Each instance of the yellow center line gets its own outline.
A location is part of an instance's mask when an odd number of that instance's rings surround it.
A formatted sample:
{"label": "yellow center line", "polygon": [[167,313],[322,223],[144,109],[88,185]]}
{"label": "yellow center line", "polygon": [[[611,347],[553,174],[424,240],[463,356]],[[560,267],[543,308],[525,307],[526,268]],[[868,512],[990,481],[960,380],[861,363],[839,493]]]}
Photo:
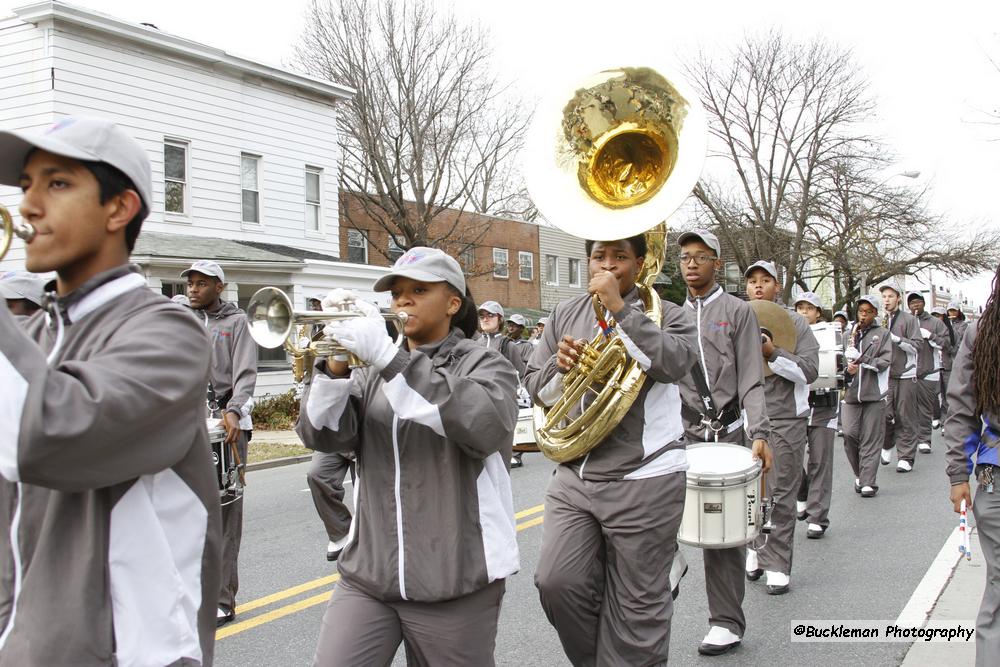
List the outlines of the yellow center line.
{"label": "yellow center line", "polygon": [[[244,621],[234,622],[216,631],[217,641],[326,602],[332,593],[332,589],[324,592],[284,606]],[[237,614],[253,610],[315,588],[334,583],[340,579],[340,574],[334,574],[307,582],[246,603],[236,607]],[[545,516],[539,516],[516,525],[517,532],[542,524]],[[515,513],[516,519],[538,513],[544,509],[543,504]]]}

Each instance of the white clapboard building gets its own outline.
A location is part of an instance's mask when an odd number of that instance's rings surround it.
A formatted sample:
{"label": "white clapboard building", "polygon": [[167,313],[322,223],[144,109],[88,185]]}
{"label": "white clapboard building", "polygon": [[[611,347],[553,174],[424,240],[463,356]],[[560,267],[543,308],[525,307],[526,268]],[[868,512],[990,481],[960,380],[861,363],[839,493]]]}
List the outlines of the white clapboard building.
{"label": "white clapboard building", "polygon": [[[111,116],[147,148],[153,171],[153,203],[132,258],[146,274],[150,288],[170,296],[184,289],[178,273],[195,259],[212,258],[224,266],[230,286],[226,297],[243,305],[261,285],[282,286],[302,309],[306,299],[338,286],[356,289],[364,296],[384,268],[340,261],[336,117],[338,106],[351,98],[352,89],[234,55],[213,47],[66,3],[49,1],[25,5],[0,22],[0,127],[7,129],[43,129],[66,115]],[[261,352],[258,394],[273,393],[289,386],[291,380],[283,352]],[[23,268],[24,246],[16,240],[0,271]],[[0,202],[16,214],[19,192],[0,185]]]}

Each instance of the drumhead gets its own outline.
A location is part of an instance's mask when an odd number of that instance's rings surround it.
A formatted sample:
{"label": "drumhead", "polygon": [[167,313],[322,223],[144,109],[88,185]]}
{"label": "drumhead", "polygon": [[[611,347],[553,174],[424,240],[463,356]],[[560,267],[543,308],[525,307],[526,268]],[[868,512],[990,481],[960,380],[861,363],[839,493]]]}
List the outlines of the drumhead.
{"label": "drumhead", "polygon": [[215,442],[223,440],[225,437],[225,430],[218,418],[209,418],[205,420],[209,436],[210,442]]}
{"label": "drumhead", "polygon": [[752,459],[751,451],[744,447],[727,443],[711,443],[691,446],[687,447],[688,472],[698,474],[721,474],[726,475],[744,472],[754,467],[756,464]]}

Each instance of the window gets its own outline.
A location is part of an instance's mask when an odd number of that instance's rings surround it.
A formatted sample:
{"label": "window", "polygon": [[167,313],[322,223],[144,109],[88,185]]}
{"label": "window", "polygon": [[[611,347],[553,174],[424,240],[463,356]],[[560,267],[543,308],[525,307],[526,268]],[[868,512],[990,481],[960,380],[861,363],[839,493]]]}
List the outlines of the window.
{"label": "window", "polygon": [[161,284],[161,293],[166,297],[171,298],[176,295],[186,295],[187,291],[187,287],[186,283],[176,282],[171,282],[163,281]]}
{"label": "window", "polygon": [[465,271],[468,272],[472,271],[475,263],[475,246],[467,246],[459,255],[459,260],[460,264]]}
{"label": "window", "polygon": [[353,263],[364,264],[368,264],[368,240],[365,232],[355,229],[347,229],[347,261]]}
{"label": "window", "polygon": [[533,253],[529,252],[518,252],[519,275],[519,279],[523,281],[531,281],[534,279],[533,266]]}
{"label": "window", "polygon": [[166,213],[186,214],[187,210],[187,183],[188,163],[187,165],[188,144],[180,141],[166,140],[164,144],[164,205]]}
{"label": "window", "polygon": [[737,262],[725,262],[725,291],[732,293],[739,293],[743,277]]}
{"label": "window", "polygon": [[508,278],[508,250],[504,248],[493,248],[493,261],[494,265],[493,272],[493,276],[499,278]]}
{"label": "window", "polygon": [[242,217],[243,222],[260,224],[260,194],[259,177],[260,157],[242,153],[241,158]]}
{"label": "window", "polygon": [[406,252],[396,241],[390,234],[388,242],[388,256],[390,261],[394,262]]}
{"label": "window", "polygon": [[317,232],[321,231],[321,180],[322,170],[314,167],[306,167],[305,174],[305,215],[306,231]]}
{"label": "window", "polygon": [[569,259],[568,263],[569,285],[573,287],[581,287],[580,268],[580,259]]}
{"label": "window", "polygon": [[558,286],[558,257],[553,255],[545,255],[545,283],[548,285]]}

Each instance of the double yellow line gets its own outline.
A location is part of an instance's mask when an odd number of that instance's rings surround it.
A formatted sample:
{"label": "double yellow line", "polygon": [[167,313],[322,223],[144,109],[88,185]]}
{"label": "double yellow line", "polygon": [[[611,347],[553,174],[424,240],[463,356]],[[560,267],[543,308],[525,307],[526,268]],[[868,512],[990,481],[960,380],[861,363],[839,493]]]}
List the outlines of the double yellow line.
{"label": "double yellow line", "polygon": [[[217,631],[216,640],[221,640],[328,601],[332,592],[331,588],[318,594],[305,598],[243,621],[232,623]],[[340,574],[334,574],[309,581],[237,606],[235,612],[239,615],[300,595],[305,592],[332,585],[340,579]],[[544,517],[542,513],[545,505],[537,505],[514,514],[516,520],[531,516],[538,515],[516,525],[517,532],[542,524]]]}

